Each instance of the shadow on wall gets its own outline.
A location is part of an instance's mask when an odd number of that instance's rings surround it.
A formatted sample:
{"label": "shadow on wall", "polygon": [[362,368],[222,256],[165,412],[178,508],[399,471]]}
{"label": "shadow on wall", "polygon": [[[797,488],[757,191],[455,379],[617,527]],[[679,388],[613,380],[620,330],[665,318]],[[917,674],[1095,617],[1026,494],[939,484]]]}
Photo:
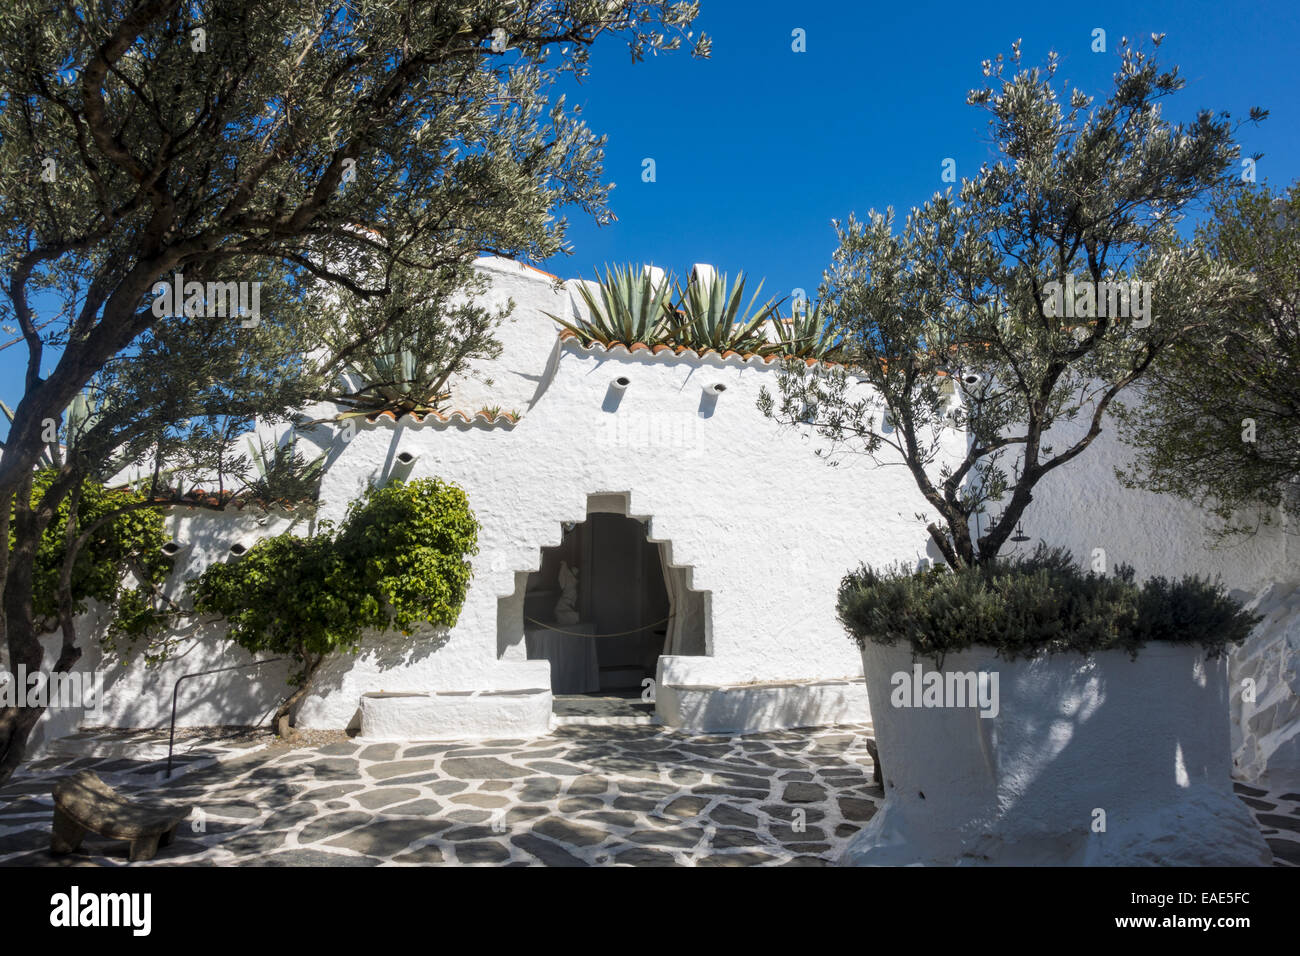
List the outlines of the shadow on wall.
{"label": "shadow on wall", "polygon": [[[409,635],[396,631],[379,633],[371,632],[364,637],[358,653],[337,652],[328,657],[314,676],[308,693],[300,706],[300,710],[314,698],[320,699],[342,692],[347,676],[359,660],[364,660],[381,674],[409,667],[433,655],[450,641],[451,632],[449,628],[421,623]],[[356,688],[357,707],[345,727],[350,731],[359,728],[361,716],[359,698],[361,693],[380,689],[377,687]]]}
{"label": "shadow on wall", "polygon": [[[27,742],[27,759],[39,756],[50,742],[78,731],[82,724],[95,721],[104,712],[102,692],[107,697],[109,682],[100,672],[102,655],[97,642],[83,637],[79,642],[84,649],[82,655],[68,674],[75,675],[75,682],[68,682],[81,695],[78,702],[65,701],[48,707],[32,731]],[[39,636],[44,648],[43,667],[48,669],[57,658],[61,650],[62,631],[53,631]],[[78,635],[92,634],[102,612],[102,605],[91,599],[90,610],[75,618]],[[9,673],[1,673],[0,680],[7,683],[16,679]],[[6,653],[0,663],[7,670],[9,660]],[[58,694],[57,690],[47,683],[47,694]],[[13,690],[18,693],[26,692],[19,683]],[[77,705],[90,702],[90,707]]]}
{"label": "shadow on wall", "polygon": [[[228,666],[251,664],[256,660],[277,656],[269,653],[255,657],[225,639],[223,621],[191,621],[171,634],[177,647],[162,664],[145,664],[139,645],[103,659],[106,693],[112,704],[106,726],[142,727],[167,726],[176,682],[186,675]],[[255,667],[221,672],[185,680],[177,697],[177,726],[259,726],[267,721],[287,691],[287,676],[291,667],[286,661]]]}
{"label": "shadow on wall", "polygon": [[[1062,700],[1077,699],[1078,683],[1096,681],[1097,708],[1091,714],[1071,714],[1064,707],[1048,727],[1025,722],[1018,728],[1012,712],[1004,747],[1024,760],[1018,769],[1028,781],[1005,811],[1023,816],[1038,831],[1052,823],[1042,811],[1058,793],[1073,791],[1080,816],[1072,840],[1061,841],[1049,832],[1039,845],[1027,837],[1020,852],[1032,864],[1043,854],[1070,865],[1100,862],[1162,863],[1163,842],[1200,843],[1209,863],[1221,852],[1223,864],[1240,863],[1241,848],[1261,839],[1230,787],[1228,692],[1225,680],[1205,679],[1202,660],[1192,673],[1179,673],[1173,688],[1179,699],[1170,703],[1140,691],[1135,712],[1133,686],[1106,673],[1083,672],[1075,677],[1076,687],[1062,694]],[[1204,727],[1206,715],[1224,715],[1221,726]],[[1144,853],[1115,848],[1123,844],[1150,848]]]}

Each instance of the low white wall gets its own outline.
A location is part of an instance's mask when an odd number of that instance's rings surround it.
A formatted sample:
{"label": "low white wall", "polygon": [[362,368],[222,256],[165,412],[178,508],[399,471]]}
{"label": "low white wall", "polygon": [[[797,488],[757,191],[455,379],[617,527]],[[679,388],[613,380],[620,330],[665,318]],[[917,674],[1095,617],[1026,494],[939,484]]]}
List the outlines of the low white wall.
{"label": "low white wall", "polygon": [[481,691],[450,693],[365,694],[361,697],[360,736],[366,740],[426,740],[447,738],[476,739],[544,736],[552,726],[553,699],[549,687],[509,691]]}
{"label": "low white wall", "polygon": [[655,690],[656,713],[664,725],[690,733],[750,733],[758,731],[862,722],[868,720],[869,706],[865,684],[862,679],[763,682],[742,684],[714,684],[698,682],[700,674],[708,669],[693,666],[706,658],[663,656],[659,659]]}

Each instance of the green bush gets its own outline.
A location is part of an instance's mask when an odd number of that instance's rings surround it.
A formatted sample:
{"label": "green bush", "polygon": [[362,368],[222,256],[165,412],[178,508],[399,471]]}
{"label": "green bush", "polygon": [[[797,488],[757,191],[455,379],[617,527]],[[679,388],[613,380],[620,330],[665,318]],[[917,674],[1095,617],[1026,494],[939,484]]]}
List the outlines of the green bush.
{"label": "green bush", "polygon": [[477,553],[478,524],[469,507],[464,491],[458,487],[432,478],[409,482],[393,481],[380,488],[370,488],[360,500],[352,504],[333,546],[357,596],[359,626],[383,630],[394,627],[406,632],[419,622],[454,626],[467,593],[472,569],[467,557]]}
{"label": "green bush", "polygon": [[255,654],[265,652],[288,655],[303,667],[291,677],[291,684],[301,684],[321,658],[337,649],[358,647],[361,630],[356,607],[357,598],[328,530],[308,539],[285,533],[259,542],[234,563],[213,563],[192,583],[195,611],[222,615],[228,622],[227,638]]}
{"label": "green bush", "polygon": [[228,621],[228,638],[253,653],[285,654],[298,665],[289,680],[298,690],[281,707],[276,719],[285,716],[325,657],[336,650],[357,651],[365,631],[397,628],[407,633],[420,622],[451,627],[456,623],[471,580],[470,556],[477,553],[478,524],[460,487],[434,479],[421,479],[407,483],[395,480],[380,488],[369,488],[350,508],[338,532],[326,523],[309,539],[286,534],[260,541],[235,562],[210,565],[191,585],[196,612],[222,615]]}
{"label": "green bush", "polygon": [[1216,583],[1189,576],[1175,582],[1158,576],[1138,586],[1132,567],[1122,566],[1111,576],[1082,571],[1068,551],[1040,546],[1031,556],[952,571],[944,567],[915,572],[900,565],[879,572],[865,565],[843,578],[838,595],[839,619],[860,647],[868,640],[889,646],[906,640],[916,656],[942,661],[944,654],[977,645],[993,646],[1006,659],[1052,653],[1124,649],[1134,656],[1149,641],[1202,645],[1210,657],[1245,639],[1260,618],[1249,614]]}
{"label": "green bush", "polygon": [[[128,489],[110,489],[88,478],[82,484],[77,504],[75,537],[97,525],[77,553],[71,574],[71,593],[75,612],[82,613],[90,600],[99,601],[109,609],[111,633],[136,637],[156,627],[163,619],[155,593],[169,575],[172,563],[160,551],[168,539],[161,513],[153,507],[138,507],[141,497]],[[33,614],[43,627],[54,627],[58,616],[58,587],[67,554],[67,528],[72,498],[65,497],[42,535],[34,563]],[[43,469],[33,477],[32,504],[37,505],[56,476],[54,469]],[[15,542],[11,522],[10,547]]]}

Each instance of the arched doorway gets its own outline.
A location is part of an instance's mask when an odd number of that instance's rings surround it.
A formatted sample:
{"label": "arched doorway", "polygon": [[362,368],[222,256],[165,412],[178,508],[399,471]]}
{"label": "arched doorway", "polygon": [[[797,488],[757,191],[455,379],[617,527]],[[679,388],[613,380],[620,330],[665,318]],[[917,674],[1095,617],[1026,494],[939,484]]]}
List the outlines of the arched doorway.
{"label": "arched doorway", "polygon": [[541,548],[537,569],[517,576],[517,592],[501,601],[498,620],[499,657],[548,661],[557,719],[609,718],[614,723],[648,720],[654,711],[651,687],[660,654],[706,655],[709,594],[692,589],[691,568],[672,565],[671,547],[647,537],[648,520],[627,515],[626,511],[600,510],[611,505],[593,498],[585,520],[564,523],[559,544]]}

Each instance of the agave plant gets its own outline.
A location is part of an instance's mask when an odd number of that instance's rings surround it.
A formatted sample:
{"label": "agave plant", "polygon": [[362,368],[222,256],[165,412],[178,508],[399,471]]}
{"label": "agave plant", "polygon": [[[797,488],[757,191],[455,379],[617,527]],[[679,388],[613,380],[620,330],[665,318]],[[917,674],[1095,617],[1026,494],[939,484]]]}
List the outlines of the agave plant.
{"label": "agave plant", "polygon": [[418,343],[409,343],[416,347],[407,347],[397,336],[382,335],[355,360],[347,363],[347,370],[364,384],[353,392],[336,397],[341,404],[353,406],[359,411],[342,414],[340,418],[371,414],[380,410],[391,410],[399,414],[436,412],[451,395],[445,388],[451,372],[443,362],[421,359],[425,352]]}
{"label": "agave plant", "polygon": [[300,501],[317,498],[324,466],[325,452],[309,462],[297,449],[298,435],[293,433],[284,444],[267,446],[259,435],[255,446],[250,438],[248,444],[251,457],[259,477],[248,483],[247,491],[253,498]]}
{"label": "agave plant", "polygon": [[574,334],[585,344],[641,343],[652,345],[661,343],[670,325],[672,278],[658,275],[649,268],[607,266],[604,279],[598,280],[599,298],[584,281],[577,288],[587,308],[587,315],[575,322],[547,313],[549,317]]}
{"label": "agave plant", "polygon": [[781,302],[771,298],[755,309],[762,287],[762,281],[742,312],[746,280],[742,272],[729,290],[727,275],[709,280],[698,276],[684,290],[677,288],[678,307],[670,331],[672,342],[701,351],[706,349],[760,352],[767,350],[768,344],[763,332],[764,323],[774,316]]}
{"label": "agave plant", "polygon": [[802,309],[795,308],[789,320],[774,318],[775,341],[771,343],[770,350],[784,356],[825,360],[834,357],[839,351],[838,336],[830,317],[821,300],[810,303],[804,300]]}

